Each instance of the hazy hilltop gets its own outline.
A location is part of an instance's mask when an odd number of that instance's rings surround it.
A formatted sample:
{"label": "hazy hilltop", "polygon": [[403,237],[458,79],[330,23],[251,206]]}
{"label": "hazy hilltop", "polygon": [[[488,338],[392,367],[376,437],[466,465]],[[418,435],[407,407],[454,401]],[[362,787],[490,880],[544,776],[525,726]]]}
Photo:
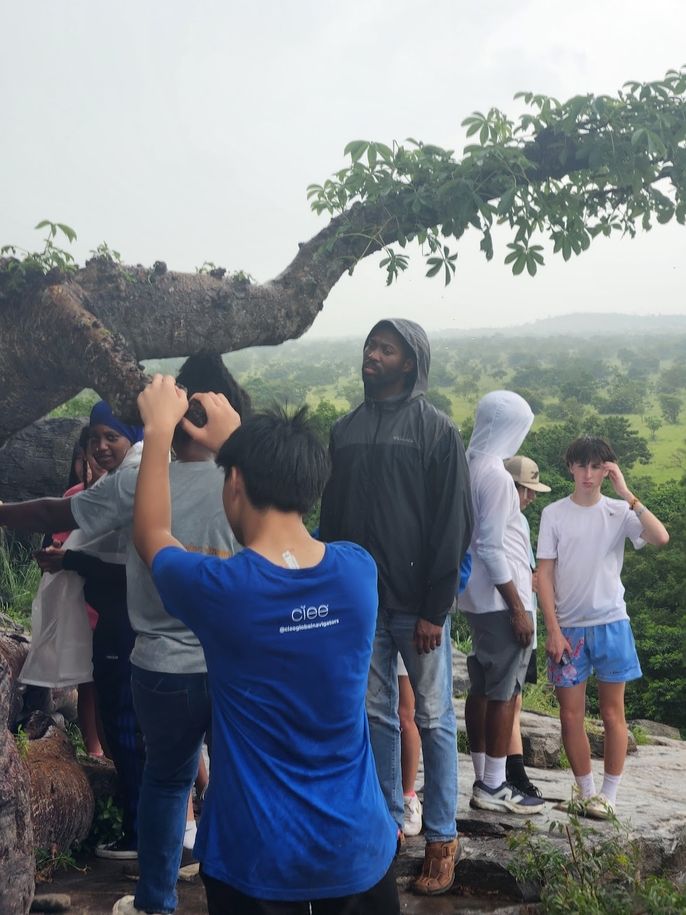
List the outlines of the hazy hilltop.
{"label": "hazy hilltop", "polygon": [[611,313],[588,313],[579,312],[559,316],[546,318],[520,325],[507,326],[502,328],[450,329],[432,332],[431,336],[443,338],[490,337],[499,335],[505,337],[538,337],[573,336],[578,337],[625,334],[630,336],[659,335],[677,333],[686,333],[686,315],[635,315]]}
{"label": "hazy hilltop", "polygon": [[[587,313],[579,312],[539,320],[523,324],[495,328],[455,329],[432,330],[428,332],[432,347],[432,369],[433,373],[441,360],[441,346],[458,347],[470,341],[480,341],[479,348],[502,347],[504,340],[512,341],[511,347],[526,347],[526,339],[545,339],[550,341],[546,348],[568,348],[574,340],[582,342],[585,349],[589,340],[594,340],[602,347],[606,338],[615,337],[615,342],[625,346],[635,346],[641,339],[652,338],[655,346],[661,339],[673,342],[686,338],[686,315],[635,315],[616,313]],[[277,345],[246,348],[224,355],[230,369],[239,375],[256,371],[272,374],[277,361],[289,362],[301,360],[329,360],[331,368],[337,366],[341,375],[345,375],[353,365],[356,375],[364,333],[334,337],[307,337],[285,341]],[[146,360],[145,365],[149,372],[158,371],[176,373],[183,362],[183,358]],[[544,352],[538,349],[538,357],[542,359]],[[471,356],[477,356],[476,351],[470,350]]]}

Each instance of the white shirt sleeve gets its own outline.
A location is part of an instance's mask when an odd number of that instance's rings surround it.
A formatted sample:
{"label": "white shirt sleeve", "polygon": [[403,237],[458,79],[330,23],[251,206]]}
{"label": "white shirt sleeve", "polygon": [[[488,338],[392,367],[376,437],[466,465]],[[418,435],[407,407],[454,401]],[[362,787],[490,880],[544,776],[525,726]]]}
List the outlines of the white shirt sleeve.
{"label": "white shirt sleeve", "polygon": [[484,565],[494,585],[500,585],[512,580],[512,572],[506,556],[505,541],[506,522],[512,499],[512,491],[514,484],[510,475],[506,472],[502,474],[494,474],[489,479],[488,487],[484,487],[480,495],[479,510],[481,521],[477,538],[473,544],[474,551]]}
{"label": "white shirt sleeve", "polygon": [[93,486],[73,496],[70,502],[72,513],[80,529],[89,537],[94,537],[126,526],[132,523],[133,515],[133,504],[138,468],[120,470],[102,478]]}
{"label": "white shirt sleeve", "polygon": [[541,515],[537,547],[537,559],[557,559],[558,536],[552,518],[547,506],[543,511]]}

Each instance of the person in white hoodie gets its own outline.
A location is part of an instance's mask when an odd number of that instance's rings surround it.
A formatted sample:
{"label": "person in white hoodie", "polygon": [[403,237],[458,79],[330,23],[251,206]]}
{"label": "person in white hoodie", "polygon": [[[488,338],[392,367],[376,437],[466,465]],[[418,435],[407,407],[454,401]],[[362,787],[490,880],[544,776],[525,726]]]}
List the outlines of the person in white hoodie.
{"label": "person in white hoodie", "polygon": [[468,658],[470,690],[465,709],[466,725],[476,777],[470,804],[474,808],[530,815],[541,811],[545,802],[540,798],[527,795],[506,781],[506,760],[517,696],[522,690],[531,653],[533,630],[531,611],[531,570],[529,562],[529,544],[521,522],[519,498],[512,478],[502,462],[518,453],[535,417],[526,401],[512,391],[494,391],[484,396],[477,406],[475,425],[467,452],[471,482],[474,522],[470,551],[472,556],[472,573],[459,605],[469,624],[472,636],[472,651]]}

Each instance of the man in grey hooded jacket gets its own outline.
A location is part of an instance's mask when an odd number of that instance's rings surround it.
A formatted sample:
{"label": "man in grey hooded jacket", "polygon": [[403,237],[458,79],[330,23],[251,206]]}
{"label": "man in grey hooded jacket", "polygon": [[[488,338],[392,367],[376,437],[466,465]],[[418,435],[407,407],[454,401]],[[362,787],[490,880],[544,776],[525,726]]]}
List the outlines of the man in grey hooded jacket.
{"label": "man in grey hooded jacket", "polygon": [[470,471],[475,520],[471,543],[472,571],[465,591],[460,598],[460,609],[464,611],[472,632],[472,651],[468,658],[470,691],[464,712],[476,778],[470,804],[475,808],[528,815],[542,811],[543,799],[525,794],[506,781],[506,756],[512,728],[516,697],[522,690],[530,657],[533,626],[531,619],[531,570],[529,562],[529,542],[521,522],[519,500],[514,481],[502,462],[517,453],[533,422],[534,416],[527,402],[515,392],[493,391],[483,397],[477,406],[475,424],[467,454]]}
{"label": "man in grey hooded jacket", "polygon": [[452,704],[452,675],[449,613],[454,600],[460,563],[469,541],[472,519],[468,472],[462,441],[452,422],[426,400],[430,354],[428,339],[420,326],[404,319],[381,320],[368,334],[363,351],[364,402],[336,423],[331,434],[332,473],[322,498],[320,533],[323,540],[350,540],[369,550],[378,565],[379,611],[367,695],[367,710],[378,775],[389,808],[401,832],[404,808],[401,784],[397,665],[398,651],[402,655],[416,698],[416,720],[421,734],[425,768],[424,819],[427,846],[423,872],[415,884],[416,891],[429,896],[447,891],[452,883],[459,846],[456,836],[457,776],[456,725]]}

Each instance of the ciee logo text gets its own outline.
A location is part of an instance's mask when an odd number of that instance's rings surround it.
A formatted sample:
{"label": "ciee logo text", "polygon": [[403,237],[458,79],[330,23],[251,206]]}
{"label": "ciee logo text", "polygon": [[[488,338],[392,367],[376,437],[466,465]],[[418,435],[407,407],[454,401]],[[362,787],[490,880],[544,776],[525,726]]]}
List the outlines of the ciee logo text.
{"label": "ciee logo text", "polygon": [[318,607],[313,606],[307,607],[304,605],[293,610],[291,616],[293,622],[302,622],[307,620],[311,620],[324,618],[328,617],[329,609],[328,605],[323,604]]}

